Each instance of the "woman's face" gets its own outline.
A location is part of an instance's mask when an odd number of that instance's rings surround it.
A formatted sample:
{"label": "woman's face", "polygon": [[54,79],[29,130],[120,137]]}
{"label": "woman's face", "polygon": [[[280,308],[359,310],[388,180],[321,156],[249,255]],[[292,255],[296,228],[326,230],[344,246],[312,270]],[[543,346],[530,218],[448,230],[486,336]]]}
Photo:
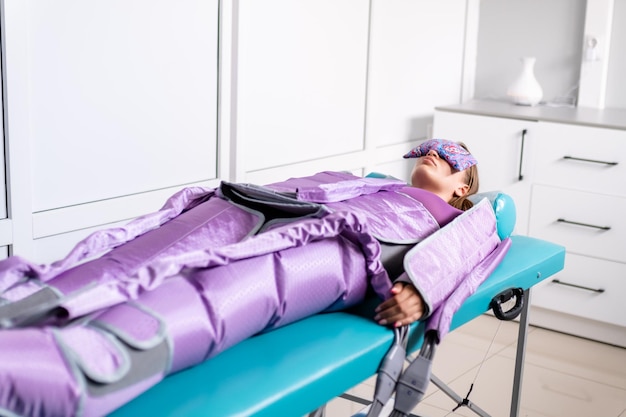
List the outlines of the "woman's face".
{"label": "woman's face", "polygon": [[470,187],[465,183],[466,171],[456,171],[445,160],[440,157],[436,151],[430,150],[428,154],[417,159],[411,174],[411,184],[415,187],[421,188],[439,195],[443,199],[448,202],[455,196],[461,196],[466,194]]}

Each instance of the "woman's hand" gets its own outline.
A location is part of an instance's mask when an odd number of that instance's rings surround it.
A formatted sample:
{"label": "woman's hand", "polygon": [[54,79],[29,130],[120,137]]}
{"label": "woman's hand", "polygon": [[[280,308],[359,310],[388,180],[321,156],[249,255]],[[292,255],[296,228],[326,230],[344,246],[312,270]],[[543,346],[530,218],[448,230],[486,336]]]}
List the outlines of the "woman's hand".
{"label": "woman's hand", "polygon": [[373,319],[383,326],[390,324],[394,327],[410,324],[420,319],[424,313],[424,305],[422,297],[414,286],[409,283],[398,282],[393,285],[391,292],[392,296],[377,307],[375,311],[377,313]]}

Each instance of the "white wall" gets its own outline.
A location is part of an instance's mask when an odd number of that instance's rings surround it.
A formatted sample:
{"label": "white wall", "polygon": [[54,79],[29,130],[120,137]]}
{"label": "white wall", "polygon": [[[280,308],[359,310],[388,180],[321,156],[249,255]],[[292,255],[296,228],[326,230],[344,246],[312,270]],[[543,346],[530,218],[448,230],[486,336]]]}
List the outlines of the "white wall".
{"label": "white wall", "polygon": [[605,106],[608,108],[615,108],[626,109],[626,84],[625,80],[626,68],[626,0],[614,0],[612,32],[608,73]]}
{"label": "white wall", "polygon": [[480,0],[480,6],[475,91],[475,98],[505,99],[506,90],[521,70],[520,58],[524,56],[536,56],[535,74],[544,92],[544,100],[548,101],[577,92],[574,88],[578,85],[582,50],[583,32],[585,20],[585,0]]}
{"label": "white wall", "polygon": [[[535,74],[544,91],[543,101],[553,105],[571,102],[587,107],[626,109],[626,86],[623,75],[626,71],[626,0],[480,0],[480,4],[475,85],[475,98],[484,99],[507,100],[506,91],[521,69],[520,56],[536,56]],[[611,44],[603,55],[604,48],[600,44],[596,62],[585,61],[584,39],[588,36],[595,37]]]}

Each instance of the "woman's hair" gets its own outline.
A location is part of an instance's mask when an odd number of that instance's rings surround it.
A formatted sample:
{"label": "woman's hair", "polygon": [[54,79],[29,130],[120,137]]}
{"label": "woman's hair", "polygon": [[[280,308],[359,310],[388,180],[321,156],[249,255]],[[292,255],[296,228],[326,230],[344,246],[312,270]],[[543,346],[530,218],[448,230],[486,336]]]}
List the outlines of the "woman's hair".
{"label": "woman's hair", "polygon": [[[478,169],[476,164],[464,170],[466,171],[465,183],[469,186],[468,192],[463,196],[459,197],[455,196],[450,200],[449,204],[456,208],[464,211],[470,209],[473,205],[472,201],[467,198],[472,195],[477,193],[479,188],[479,182]],[[465,149],[469,151],[468,147],[462,142],[458,143]]]}

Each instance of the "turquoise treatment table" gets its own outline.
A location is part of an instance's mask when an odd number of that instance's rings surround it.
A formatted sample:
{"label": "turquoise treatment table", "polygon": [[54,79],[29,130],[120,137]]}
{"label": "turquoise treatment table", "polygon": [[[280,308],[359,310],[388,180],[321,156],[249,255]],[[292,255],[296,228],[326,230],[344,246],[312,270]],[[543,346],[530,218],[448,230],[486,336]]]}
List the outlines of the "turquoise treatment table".
{"label": "turquoise treatment table", "polygon": [[[366,303],[357,311],[318,314],[276,330],[252,337],[199,365],[169,376],[155,386],[111,414],[114,417],[133,417],[142,415],[187,417],[204,416],[259,416],[276,417],[291,416],[300,417],[315,410],[375,374],[382,358],[394,340],[393,331],[377,324],[370,319],[373,304]],[[549,242],[525,236],[512,236],[512,245],[504,259],[494,272],[462,306],[453,318],[451,331],[488,311],[493,298],[507,289],[518,288],[524,290],[525,302],[520,321],[511,410],[511,416],[518,416],[525,347],[528,322],[530,288],[564,268],[565,248]],[[424,325],[420,323],[412,326],[408,352],[416,351],[421,345]]]}

